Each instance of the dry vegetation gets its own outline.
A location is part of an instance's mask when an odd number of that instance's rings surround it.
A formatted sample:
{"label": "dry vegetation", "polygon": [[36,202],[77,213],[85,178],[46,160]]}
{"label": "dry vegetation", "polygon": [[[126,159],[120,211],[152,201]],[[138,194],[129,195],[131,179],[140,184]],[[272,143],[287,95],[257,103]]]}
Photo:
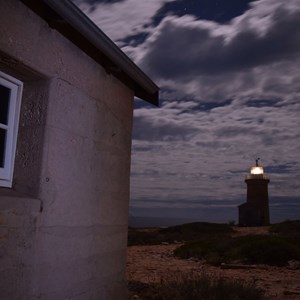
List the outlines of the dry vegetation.
{"label": "dry vegetation", "polygon": [[[163,229],[130,229],[129,240],[131,244],[128,248],[127,275],[131,299],[260,299],[300,299],[300,271],[297,267],[297,263],[300,246],[300,221],[277,224],[270,227],[247,228],[231,227],[226,224],[195,223]],[[186,255],[195,243],[202,245],[208,240],[217,242],[222,240],[219,246],[207,244],[191,254]],[[224,268],[219,264],[223,262],[233,263],[232,267]],[[184,252],[183,259],[173,253]],[[225,298],[224,293],[232,296]],[[292,264],[288,262],[293,259]],[[186,247],[187,251],[183,251]]]}

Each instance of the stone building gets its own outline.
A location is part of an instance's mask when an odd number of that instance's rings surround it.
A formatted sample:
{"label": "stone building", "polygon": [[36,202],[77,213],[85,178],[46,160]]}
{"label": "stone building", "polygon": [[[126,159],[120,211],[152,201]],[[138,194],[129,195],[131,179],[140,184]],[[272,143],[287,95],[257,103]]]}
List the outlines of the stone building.
{"label": "stone building", "polygon": [[259,166],[257,158],[255,166],[251,167],[250,174],[246,177],[245,181],[247,185],[247,202],[239,206],[239,226],[266,226],[270,224],[269,211],[269,207],[268,186],[269,180],[268,176],[264,172],[263,166]]}
{"label": "stone building", "polygon": [[61,300],[66,299],[115,299],[120,300],[126,298],[124,277],[127,240],[131,140],[134,95],[153,104],[158,105],[158,88],[126,55],[73,4],[66,0],[0,0],[0,225],[0,299],[6,300],[23,299]]}

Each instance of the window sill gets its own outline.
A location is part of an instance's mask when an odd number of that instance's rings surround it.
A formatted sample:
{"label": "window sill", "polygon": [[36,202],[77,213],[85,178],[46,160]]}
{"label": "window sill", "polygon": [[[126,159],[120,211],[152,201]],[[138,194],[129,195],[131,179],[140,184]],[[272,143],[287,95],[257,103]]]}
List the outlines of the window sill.
{"label": "window sill", "polygon": [[41,210],[42,205],[42,201],[38,199],[29,197],[25,195],[12,190],[0,187],[0,211],[4,211],[13,210],[16,212],[29,213],[36,212],[40,212]]}

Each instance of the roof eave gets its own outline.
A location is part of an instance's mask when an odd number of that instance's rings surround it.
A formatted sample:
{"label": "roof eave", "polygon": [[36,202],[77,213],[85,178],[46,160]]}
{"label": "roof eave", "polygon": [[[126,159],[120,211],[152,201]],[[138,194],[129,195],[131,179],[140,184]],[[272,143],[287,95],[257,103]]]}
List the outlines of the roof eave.
{"label": "roof eave", "polygon": [[[158,97],[159,93],[159,88],[139,67],[132,62],[130,58],[121,51],[119,47],[115,44],[73,3],[68,0],[41,0],[45,5],[52,10],[70,27],[86,40],[104,56],[109,63],[114,65],[116,68],[112,66],[110,69],[111,73],[116,73],[118,78],[122,78],[121,73],[128,77],[133,83],[133,88],[136,96],[144,100],[157,106],[159,105],[159,101]],[[36,8],[35,6],[41,6],[36,1],[26,0],[22,1],[31,8]],[[62,33],[68,38],[70,38],[67,33]],[[89,53],[85,48],[85,52]],[[49,15],[47,17],[49,20]]]}

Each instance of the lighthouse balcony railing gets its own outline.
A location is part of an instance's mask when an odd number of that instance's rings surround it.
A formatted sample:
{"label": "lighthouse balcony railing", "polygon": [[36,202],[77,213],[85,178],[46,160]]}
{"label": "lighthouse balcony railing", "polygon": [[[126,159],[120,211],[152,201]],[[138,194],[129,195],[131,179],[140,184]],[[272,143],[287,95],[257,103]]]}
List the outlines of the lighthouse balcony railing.
{"label": "lighthouse balcony railing", "polygon": [[245,179],[266,179],[266,180],[270,178],[265,174],[249,174],[245,176]]}

